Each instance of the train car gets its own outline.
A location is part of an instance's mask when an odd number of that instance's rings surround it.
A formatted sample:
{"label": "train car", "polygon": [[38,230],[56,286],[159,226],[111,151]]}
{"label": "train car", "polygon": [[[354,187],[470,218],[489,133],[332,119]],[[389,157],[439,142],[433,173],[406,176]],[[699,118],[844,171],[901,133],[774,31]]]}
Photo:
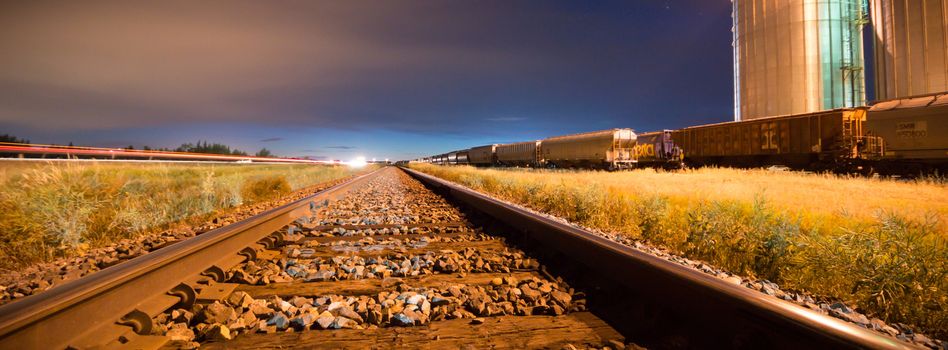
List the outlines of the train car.
{"label": "train car", "polygon": [[937,170],[942,173],[948,170],[948,92],[931,95],[886,101],[875,103],[869,110],[865,128],[867,134],[881,137],[884,143],[884,153],[876,169],[883,173],[916,173]]}
{"label": "train car", "polygon": [[600,168],[614,170],[632,168],[636,162],[633,151],[636,141],[636,135],[632,129],[612,129],[553,137],[541,140],[540,147],[540,162],[549,167],[581,167]]}
{"label": "train car", "polygon": [[470,164],[478,166],[488,166],[492,165],[496,163],[496,153],[497,144],[475,147],[468,150],[468,159]]}
{"label": "train car", "polygon": [[511,166],[527,166],[534,167],[539,166],[542,160],[539,153],[540,145],[540,141],[523,142],[497,145],[495,152],[498,165]]}
{"label": "train car", "polygon": [[673,130],[662,130],[653,132],[641,133],[636,135],[636,142],[633,152],[639,166],[656,167],[671,169],[681,168],[683,164],[683,151],[674,142],[672,136]]}
{"label": "train car", "polygon": [[456,160],[455,164],[462,165],[470,164],[469,163],[469,151],[467,150],[461,150],[456,152]]}
{"label": "train car", "polygon": [[847,108],[814,113],[774,117],[690,127],[671,132],[673,141],[684,150],[685,163],[689,165],[715,165],[745,167],[780,165],[800,169],[831,169],[844,171],[857,170],[863,166],[863,160],[878,159],[882,153],[882,143],[879,137],[864,135],[863,128],[867,113],[866,108]]}
{"label": "train car", "polygon": [[448,153],[447,153],[443,163],[446,165],[453,165],[457,164],[457,152],[450,152]]}

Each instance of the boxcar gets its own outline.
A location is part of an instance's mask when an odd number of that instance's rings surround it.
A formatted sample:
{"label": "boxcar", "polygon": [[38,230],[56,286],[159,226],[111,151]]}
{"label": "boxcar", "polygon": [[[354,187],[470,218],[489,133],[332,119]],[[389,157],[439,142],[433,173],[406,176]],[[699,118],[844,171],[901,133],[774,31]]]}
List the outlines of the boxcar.
{"label": "boxcar", "polygon": [[683,151],[674,142],[672,136],[672,130],[664,130],[655,132],[641,133],[636,135],[636,143],[634,149],[634,154],[639,166],[643,166],[669,168],[681,168],[683,159]]}
{"label": "boxcar", "polygon": [[540,165],[539,150],[540,141],[530,141],[524,142],[497,145],[495,153],[498,164],[508,166],[536,166]]}
{"label": "boxcar", "polygon": [[467,150],[461,150],[456,152],[456,160],[455,164],[468,164],[469,162],[469,151]]}
{"label": "boxcar", "polygon": [[488,145],[476,147],[472,148],[468,150],[468,159],[470,164],[477,165],[493,165],[496,161],[495,152],[497,145],[493,144],[494,145]]}
{"label": "boxcar", "polygon": [[745,167],[772,165],[782,165],[794,168],[827,169],[843,169],[852,165],[859,166],[859,160],[881,156],[881,142],[878,137],[865,136],[862,129],[866,118],[866,108],[852,108],[797,115],[771,117],[751,120],[690,127],[674,131],[672,135],[674,143],[683,148],[685,161],[688,165],[719,165]]}
{"label": "boxcar", "polygon": [[631,168],[636,162],[634,157],[633,150],[636,140],[636,134],[630,129],[612,129],[606,130],[553,137],[541,140],[540,149],[540,161],[550,167],[587,167],[613,169]]}
{"label": "boxcar", "polygon": [[866,133],[882,137],[884,144],[883,160],[880,164],[884,172],[913,172],[937,169],[948,172],[948,119],[948,93],[888,101],[876,103],[870,108],[866,123]]}

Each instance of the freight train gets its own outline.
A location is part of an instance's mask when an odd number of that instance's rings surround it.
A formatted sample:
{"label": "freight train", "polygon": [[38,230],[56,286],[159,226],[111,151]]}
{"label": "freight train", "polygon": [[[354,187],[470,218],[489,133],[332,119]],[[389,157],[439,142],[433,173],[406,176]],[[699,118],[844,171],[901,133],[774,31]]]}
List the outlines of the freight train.
{"label": "freight train", "polygon": [[778,165],[804,170],[893,174],[944,173],[948,170],[948,92],[880,102],[868,107],[845,108],[819,112],[704,125],[637,134],[631,129],[614,129],[546,138],[541,140],[481,146],[418,159],[413,161],[446,165],[467,164],[478,166],[559,167],[573,167],[615,170],[639,167],[656,167],[671,168],[712,165],[720,166],[751,167]]}

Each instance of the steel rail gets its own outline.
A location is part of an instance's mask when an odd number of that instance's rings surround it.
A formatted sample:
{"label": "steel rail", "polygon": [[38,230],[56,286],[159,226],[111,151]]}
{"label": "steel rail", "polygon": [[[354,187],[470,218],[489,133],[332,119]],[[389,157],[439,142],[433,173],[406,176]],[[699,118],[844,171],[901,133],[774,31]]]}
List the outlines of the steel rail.
{"label": "steel rail", "polygon": [[264,212],[242,221],[216,229],[56,287],[42,293],[0,306],[0,349],[38,349],[108,347],[126,344],[132,340],[149,335],[151,317],[177,304],[194,303],[196,290],[203,288],[197,281],[204,275],[222,281],[221,274],[229,268],[254,255],[257,242],[311,211],[317,203],[338,198],[356,186],[364,183],[385,169],[381,168],[288,204]]}
{"label": "steel rail", "polygon": [[29,144],[8,143],[0,142],[0,153],[27,154],[78,156],[105,157],[113,158],[118,157],[147,158],[198,160],[237,161],[244,160],[262,162],[285,163],[320,164],[338,164],[331,161],[323,161],[304,159],[268,157],[229,155],[185,152],[107,148]]}
{"label": "steel rail", "polygon": [[701,329],[694,329],[693,324],[683,331],[709,334],[704,339],[717,343],[703,345],[731,347],[736,345],[723,340],[730,334],[746,334],[748,329],[753,329],[753,334],[771,346],[782,348],[914,349],[919,347],[874,332],[738,285],[607,239],[593,233],[511,205],[470,189],[430,175],[402,167],[409,174],[439,191],[519,230],[548,250],[554,250],[569,258],[581,263],[592,272],[598,272],[640,295],[648,297],[651,302],[666,305],[673,311],[700,320]]}

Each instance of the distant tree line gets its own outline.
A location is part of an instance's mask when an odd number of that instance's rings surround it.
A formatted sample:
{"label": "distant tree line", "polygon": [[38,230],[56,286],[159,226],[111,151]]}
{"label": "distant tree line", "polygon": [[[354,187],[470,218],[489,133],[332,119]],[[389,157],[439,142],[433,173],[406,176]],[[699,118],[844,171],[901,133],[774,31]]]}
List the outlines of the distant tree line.
{"label": "distant tree line", "polygon": [[[248,153],[229,146],[224,144],[216,143],[210,143],[200,140],[195,143],[185,143],[174,149],[164,148],[154,148],[147,146],[143,146],[143,150],[167,151],[180,152],[196,153],[219,154],[226,155],[247,156]],[[31,142],[26,139],[21,139],[13,135],[3,133],[0,137],[0,142],[17,143],[29,144]],[[276,157],[271,151],[265,148],[263,148],[254,155],[261,157]],[[125,149],[133,150],[135,146],[129,145]],[[74,146],[71,141],[68,146]]]}
{"label": "distant tree line", "polygon": [[26,139],[21,139],[16,137],[16,136],[8,134],[3,134],[1,135],[0,136],[0,142],[15,143],[22,143],[26,144],[30,143],[30,141]]}
{"label": "distant tree line", "polygon": [[202,153],[245,156],[249,154],[246,153],[237,149],[232,149],[227,145],[216,143],[209,143],[206,141],[199,141],[195,144],[187,143],[183,144],[173,151],[179,152]]}

